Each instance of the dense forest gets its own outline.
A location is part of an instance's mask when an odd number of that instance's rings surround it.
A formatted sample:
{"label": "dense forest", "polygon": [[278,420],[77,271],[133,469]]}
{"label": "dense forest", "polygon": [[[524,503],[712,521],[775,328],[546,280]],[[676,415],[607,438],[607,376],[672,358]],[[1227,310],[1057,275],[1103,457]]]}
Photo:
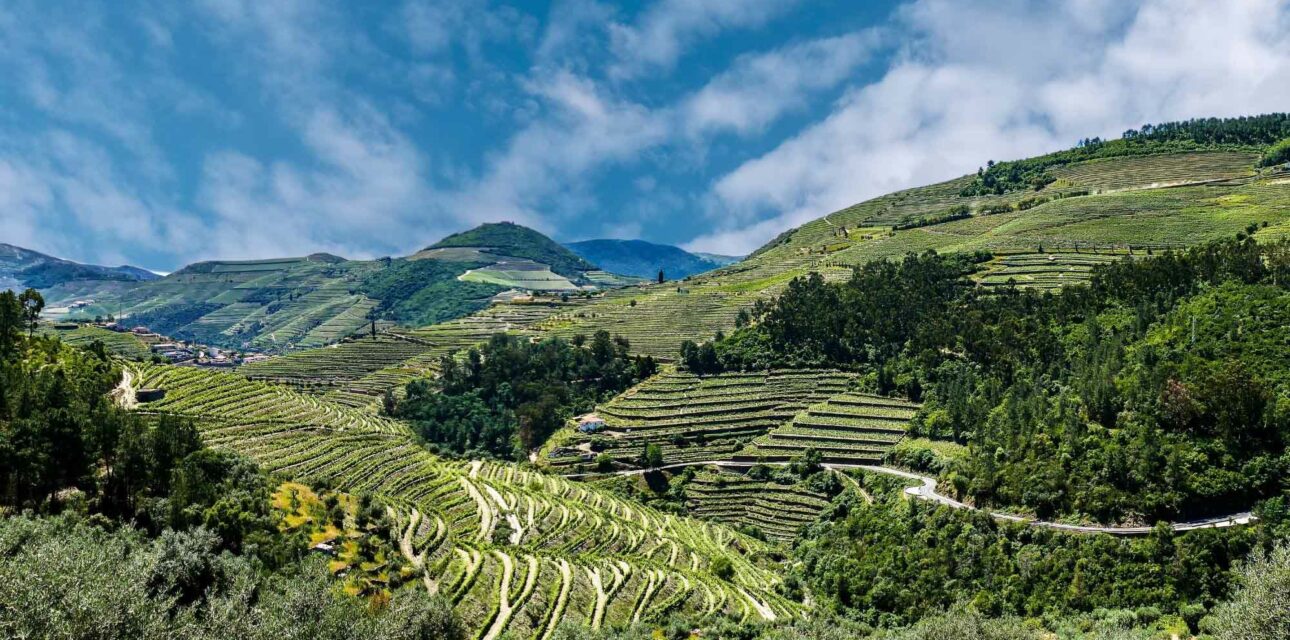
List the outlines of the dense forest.
{"label": "dense forest", "polygon": [[[245,458],[205,448],[193,423],[178,418],[146,416],[121,410],[109,395],[122,373],[99,342],[84,350],[67,347],[54,338],[27,335],[37,304],[7,291],[0,294],[0,515],[0,605],[0,636],[54,638],[288,638],[458,638],[461,630],[447,603],[408,591],[363,590],[357,570],[348,578],[361,598],[343,595],[323,560],[306,556],[310,531],[284,525],[283,514],[271,499],[278,484]],[[320,499],[313,521],[338,527],[342,519],[368,534],[355,544],[355,562],[393,553],[384,508],[362,500],[345,516],[335,496]]]}
{"label": "dense forest", "polygon": [[1165,123],[1127,130],[1119,140],[1085,139],[1071,149],[1027,159],[995,163],[991,161],[977,172],[975,179],[960,192],[962,196],[995,195],[1027,189],[1038,190],[1056,181],[1047,168],[1095,159],[1186,151],[1221,149],[1240,149],[1261,150],[1274,144],[1265,154],[1261,163],[1268,166],[1286,161],[1286,146],[1290,141],[1290,114],[1277,113],[1257,116],[1234,118],[1207,118]]}
{"label": "dense forest", "polygon": [[421,438],[450,452],[524,460],[528,451],[541,445],[573,415],[591,410],[595,404],[620,392],[655,373],[658,368],[651,357],[629,357],[629,343],[600,330],[588,341],[584,336],[576,336],[570,341],[554,338],[533,342],[526,337],[497,333],[481,349],[470,349],[461,360],[453,354],[440,359],[438,379],[419,379],[408,384],[404,401],[395,403],[391,395],[387,402],[388,412],[411,421]]}
{"label": "dense forest", "polygon": [[1290,438],[1290,349],[1284,331],[1290,322],[1290,241],[1261,245],[1243,233],[1239,238],[1157,256],[1138,256],[1095,269],[1091,284],[1049,293],[1011,289],[985,291],[968,281],[976,256],[911,255],[899,262],[873,262],[857,269],[850,281],[830,285],[817,275],[796,280],[773,302],[756,305],[746,327],[702,347],[687,346],[682,359],[698,372],[789,366],[838,366],[862,370],[871,390],[904,395],[924,402],[913,433],[966,443],[968,454],[944,472],[942,479],[956,495],[977,505],[1015,509],[1045,518],[1071,517],[1113,522],[1143,522],[1199,516],[1249,505],[1284,491],[1290,460],[1284,453]]}
{"label": "dense forest", "polygon": [[427,259],[421,260],[400,259],[388,261],[383,268],[365,276],[357,288],[358,292],[380,302],[375,311],[381,317],[411,326],[423,326],[462,316],[486,307],[491,296],[503,291],[503,287],[485,283],[458,281],[457,276],[468,270],[487,266],[485,262],[456,262]]}

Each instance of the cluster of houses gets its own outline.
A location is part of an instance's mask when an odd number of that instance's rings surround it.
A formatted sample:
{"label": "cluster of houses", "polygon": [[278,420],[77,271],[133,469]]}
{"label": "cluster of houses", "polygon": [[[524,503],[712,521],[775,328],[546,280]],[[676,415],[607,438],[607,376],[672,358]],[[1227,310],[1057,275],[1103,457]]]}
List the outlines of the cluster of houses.
{"label": "cluster of houses", "polygon": [[154,332],[143,326],[137,326],[129,329],[115,321],[95,324],[104,329],[124,333],[130,333],[147,345],[153,354],[166,359],[175,364],[188,364],[193,366],[219,368],[232,368],[240,365],[268,359],[266,354],[240,354],[209,346],[183,341],[176,341]]}

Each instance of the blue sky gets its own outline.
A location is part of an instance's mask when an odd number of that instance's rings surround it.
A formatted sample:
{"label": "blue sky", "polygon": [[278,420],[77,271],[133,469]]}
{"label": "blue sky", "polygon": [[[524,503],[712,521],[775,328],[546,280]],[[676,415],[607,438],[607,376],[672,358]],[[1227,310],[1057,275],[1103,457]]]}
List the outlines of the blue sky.
{"label": "blue sky", "polygon": [[198,259],[269,257],[327,251],[355,258],[403,254],[482,221],[510,220],[531,225],[562,241],[604,237],[639,238],[721,253],[745,253],[783,230],[866,198],[967,173],[988,160],[1020,157],[1067,146],[1077,139],[1169,119],[1286,110],[1290,97],[1290,0],[1071,0],[1064,2],[912,0],[901,2],[758,0],[663,0],[633,4],[578,0],[524,3],[422,0],[359,3],[318,0],[236,0],[76,2],[10,0],[0,7],[0,240],[73,259],[167,270]]}

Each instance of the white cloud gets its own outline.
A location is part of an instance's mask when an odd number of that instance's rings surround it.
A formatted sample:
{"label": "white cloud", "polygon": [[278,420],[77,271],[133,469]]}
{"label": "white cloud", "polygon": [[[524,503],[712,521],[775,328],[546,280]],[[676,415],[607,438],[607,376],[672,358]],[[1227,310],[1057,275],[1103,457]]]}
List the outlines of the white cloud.
{"label": "white cloud", "polygon": [[585,182],[608,165],[633,161],[645,150],[665,142],[669,133],[669,126],[664,117],[638,104],[611,96],[593,82],[565,70],[532,79],[526,83],[527,90],[543,102],[544,110],[540,117],[514,135],[502,152],[492,157],[484,175],[455,193],[453,209],[480,220],[506,219],[553,232],[552,222],[586,210],[595,203],[585,190]]}
{"label": "white cloud", "polygon": [[879,41],[877,32],[865,31],[791,45],[767,53],[742,56],[726,71],[716,76],[694,95],[687,99],[682,107],[687,130],[692,134],[726,130],[744,133],[760,130],[787,111],[805,108],[812,93],[831,88],[844,80],[869,57]]}
{"label": "white cloud", "polygon": [[652,69],[670,69],[683,54],[685,48],[694,41],[730,29],[759,27],[792,8],[798,0],[659,0],[643,11],[634,24],[615,23],[610,26],[611,47],[619,62],[610,68],[610,74],[617,77],[632,77]]}
{"label": "white cloud", "polygon": [[283,162],[269,163],[232,151],[211,156],[206,162],[199,206],[214,213],[213,233],[220,255],[255,256],[312,252],[321,247],[337,253],[348,253],[356,245],[389,252],[411,249],[455,227],[450,217],[439,216],[434,194],[426,186],[424,162],[414,145],[375,110],[363,109],[347,115],[326,109],[317,111],[304,123],[302,135],[316,162],[311,165]]}
{"label": "white cloud", "polygon": [[126,262],[125,250],[169,251],[173,247],[186,247],[200,237],[199,226],[192,217],[171,209],[130,187],[104,147],[65,131],[54,131],[38,138],[30,144],[4,148],[0,155],[0,230],[6,241],[57,255],[110,263]]}
{"label": "white cloud", "polygon": [[714,182],[709,197],[709,215],[718,229],[689,243],[687,248],[733,253],[750,251],[776,232],[883,193],[963,175],[990,159],[1012,159],[1067,147],[1084,136],[1113,136],[1127,128],[1149,122],[1284,110],[1290,99],[1290,4],[1283,0],[1245,0],[1226,2],[1148,0],[1136,8],[1092,0],[1059,7],[1019,2],[1001,4],[919,0],[902,12],[908,46],[880,81],[851,90],[830,115],[758,158],[749,161]]}

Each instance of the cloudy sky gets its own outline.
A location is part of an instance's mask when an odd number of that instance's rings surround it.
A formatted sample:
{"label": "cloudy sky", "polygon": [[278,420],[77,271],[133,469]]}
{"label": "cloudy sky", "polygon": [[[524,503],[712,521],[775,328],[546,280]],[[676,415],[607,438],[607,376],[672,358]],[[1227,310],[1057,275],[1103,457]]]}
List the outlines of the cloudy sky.
{"label": "cloudy sky", "polygon": [[1069,146],[1087,135],[1114,136],[1128,127],[1174,119],[1283,111],[1290,107],[1290,0],[1067,0],[1059,1],[654,0],[637,5],[581,0],[511,3],[476,0],[355,3],[323,0],[235,0],[74,2],[10,0],[0,4],[0,228],[0,240],[78,260],[169,270],[198,259],[268,257],[328,251],[355,258],[403,254],[483,221],[510,220],[533,226],[560,240],[635,237],[721,253],[746,253],[784,229],[869,197],[970,172],[989,159],[1011,159]]}

